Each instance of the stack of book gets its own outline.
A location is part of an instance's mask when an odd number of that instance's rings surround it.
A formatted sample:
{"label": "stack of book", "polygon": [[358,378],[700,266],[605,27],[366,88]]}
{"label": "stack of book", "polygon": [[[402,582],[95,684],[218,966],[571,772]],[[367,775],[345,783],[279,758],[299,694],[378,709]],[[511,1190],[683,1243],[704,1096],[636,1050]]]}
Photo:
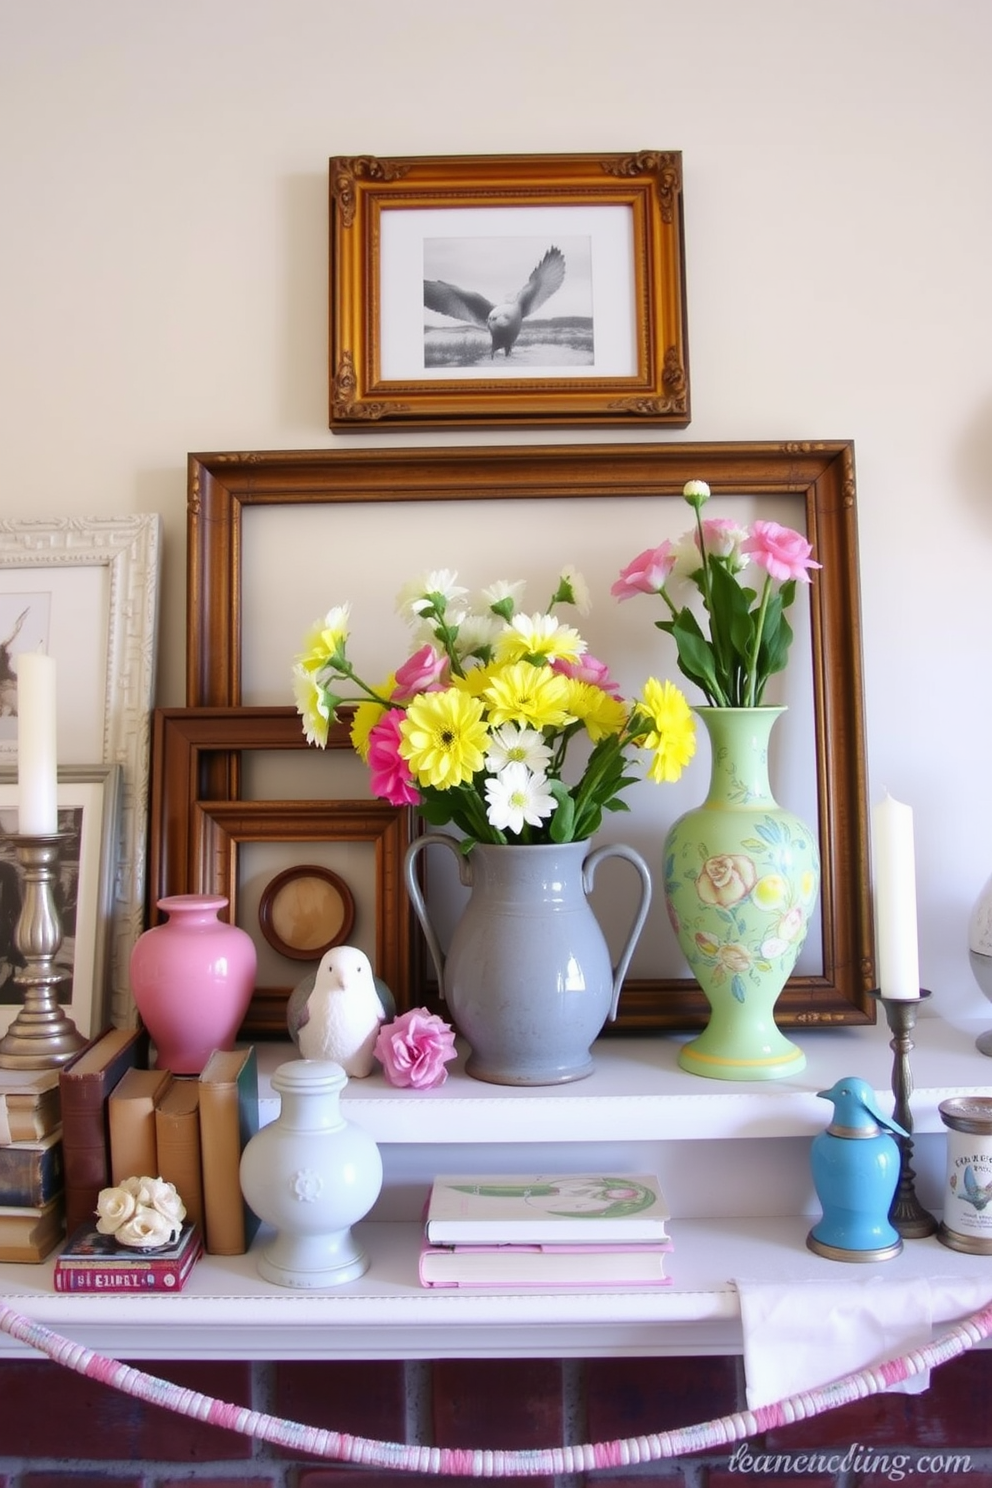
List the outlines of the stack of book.
{"label": "stack of book", "polygon": [[476,1286],[572,1288],[669,1285],[664,1256],[673,1249],[666,1225],[670,1215],[657,1178],[652,1175],[616,1175],[588,1173],[572,1175],[439,1175],[434,1179],[426,1211],[419,1270],[421,1284],[428,1287],[467,1287]]}
{"label": "stack of book", "polygon": [[197,1225],[185,1223],[176,1241],[148,1252],[122,1246],[111,1236],[101,1234],[94,1225],[82,1225],[70,1238],[54,1261],[54,1284],[57,1291],[147,1292],[152,1291],[177,1292],[182,1289],[203,1249],[201,1233]]}
{"label": "stack of book", "polygon": [[64,1235],[65,1222],[63,1142],[60,1120],[59,1071],[55,1070],[0,1070],[0,1261],[40,1262],[54,1249]]}
{"label": "stack of book", "polygon": [[71,1238],[94,1224],[99,1192],[129,1177],[156,1176],[173,1183],[209,1253],[238,1254],[247,1250],[259,1222],[242,1201],[239,1172],[241,1151],[258,1127],[258,1091],[255,1047],[213,1052],[199,1078],[175,1076],[167,1070],[148,1069],[148,1036],[144,1030],[107,1030],[60,1072],[66,1218]]}

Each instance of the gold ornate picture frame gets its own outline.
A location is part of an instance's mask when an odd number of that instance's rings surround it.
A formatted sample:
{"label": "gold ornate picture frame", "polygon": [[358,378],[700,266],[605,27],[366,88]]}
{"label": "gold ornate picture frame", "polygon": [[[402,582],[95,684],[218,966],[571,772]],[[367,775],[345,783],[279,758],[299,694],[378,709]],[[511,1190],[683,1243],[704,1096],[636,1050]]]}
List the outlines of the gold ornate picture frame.
{"label": "gold ornate picture frame", "polygon": [[690,422],[681,153],[673,150],[624,154],[397,157],[335,157],[330,162],[330,427],[338,432],[426,427],[591,425],[684,427]]}

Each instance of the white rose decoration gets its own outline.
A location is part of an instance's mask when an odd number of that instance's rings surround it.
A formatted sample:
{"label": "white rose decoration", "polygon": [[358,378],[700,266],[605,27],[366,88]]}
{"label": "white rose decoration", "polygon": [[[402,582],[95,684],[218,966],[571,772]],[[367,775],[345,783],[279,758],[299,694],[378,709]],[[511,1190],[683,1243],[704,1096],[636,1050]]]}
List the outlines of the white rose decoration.
{"label": "white rose decoration", "polygon": [[114,1235],[121,1225],[131,1218],[137,1206],[134,1196],[122,1187],[102,1189],[98,1195],[97,1208],[97,1230],[103,1234]]}
{"label": "white rose decoration", "polygon": [[173,1237],[176,1231],[173,1221],[150,1207],[140,1206],[132,1217],[123,1223],[116,1232],[115,1239],[121,1244],[138,1249],[151,1249],[168,1243]]}
{"label": "white rose decoration", "polygon": [[111,1235],[121,1244],[132,1248],[149,1249],[168,1243],[180,1234],[186,1209],[174,1185],[160,1178],[144,1175],[139,1177],[128,1177],[115,1187],[102,1190],[98,1196],[97,1215],[97,1231],[103,1234]]}

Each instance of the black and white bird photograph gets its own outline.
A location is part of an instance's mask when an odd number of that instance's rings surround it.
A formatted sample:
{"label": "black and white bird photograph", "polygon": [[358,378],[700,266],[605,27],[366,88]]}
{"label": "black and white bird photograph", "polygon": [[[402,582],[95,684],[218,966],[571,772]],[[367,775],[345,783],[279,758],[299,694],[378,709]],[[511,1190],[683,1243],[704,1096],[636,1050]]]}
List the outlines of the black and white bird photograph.
{"label": "black and white bird photograph", "polygon": [[433,237],[424,240],[424,368],[528,369],[591,365],[594,361],[591,241],[584,237],[569,237],[553,241],[537,237]]}

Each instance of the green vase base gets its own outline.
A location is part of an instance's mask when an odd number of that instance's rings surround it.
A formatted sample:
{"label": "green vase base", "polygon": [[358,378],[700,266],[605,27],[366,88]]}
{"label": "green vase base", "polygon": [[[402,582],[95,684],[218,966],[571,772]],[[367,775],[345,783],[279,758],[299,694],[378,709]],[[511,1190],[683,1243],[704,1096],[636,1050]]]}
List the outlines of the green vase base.
{"label": "green vase base", "polygon": [[806,1056],[800,1049],[782,1037],[772,1050],[765,1048],[749,1056],[742,1054],[739,1048],[732,1053],[723,1053],[705,1033],[684,1046],[678,1057],[679,1066],[690,1073],[709,1078],[731,1081],[765,1081],[789,1077],[801,1072],[806,1067]]}

